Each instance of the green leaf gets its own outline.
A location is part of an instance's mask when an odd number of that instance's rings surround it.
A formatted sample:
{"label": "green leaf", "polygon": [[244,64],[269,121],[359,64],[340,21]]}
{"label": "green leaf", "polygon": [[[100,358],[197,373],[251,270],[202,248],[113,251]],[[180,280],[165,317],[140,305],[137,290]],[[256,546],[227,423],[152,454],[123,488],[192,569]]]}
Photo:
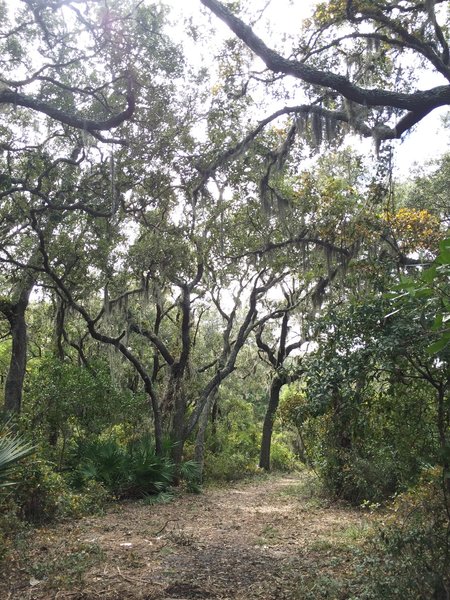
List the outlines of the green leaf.
{"label": "green leaf", "polygon": [[439,340],[438,340],[427,347],[427,352],[430,354],[435,354],[444,349],[450,341],[450,333],[443,335]]}
{"label": "green leaf", "polygon": [[432,266],[424,271],[422,275],[422,280],[427,283],[430,283],[437,275],[437,268],[436,266]]}
{"label": "green leaf", "polygon": [[432,326],[432,330],[436,331],[440,329],[442,327],[443,321],[443,314],[444,313],[440,312],[438,313],[437,313],[434,321]]}
{"label": "green leaf", "polygon": [[34,451],[34,447],[25,441],[21,436],[14,433],[12,431],[8,425],[6,425],[3,431],[0,432],[0,488],[6,485],[10,485],[10,483],[4,481],[16,463],[30,454]]}

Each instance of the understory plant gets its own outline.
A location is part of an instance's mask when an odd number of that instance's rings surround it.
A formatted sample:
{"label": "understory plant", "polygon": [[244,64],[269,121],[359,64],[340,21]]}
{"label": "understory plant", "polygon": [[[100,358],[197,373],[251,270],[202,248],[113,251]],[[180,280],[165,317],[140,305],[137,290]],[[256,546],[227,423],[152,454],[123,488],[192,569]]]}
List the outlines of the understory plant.
{"label": "understory plant", "polygon": [[10,478],[19,461],[32,453],[34,449],[22,436],[14,432],[10,424],[6,423],[1,426],[0,431],[0,489],[13,484]]}
{"label": "understory plant", "polygon": [[402,597],[414,600],[447,600],[450,596],[450,519],[442,483],[442,470],[436,467],[424,471],[418,484],[396,498],[382,518],[378,532],[357,560],[357,572],[361,580],[361,592],[356,596],[362,600],[392,600]]}
{"label": "understory plant", "polygon": [[[161,456],[156,453],[154,445],[151,439],[146,435],[125,445],[113,438],[107,439],[97,439],[93,441],[79,443],[77,453],[78,465],[75,470],[74,477],[74,483],[80,487],[90,481],[96,481],[102,484],[110,493],[119,498],[140,498],[165,492],[171,487],[176,477],[176,468],[170,457],[170,447],[166,447],[166,452]],[[198,472],[194,461],[187,461],[181,465],[180,476],[188,481],[195,481],[198,476]]]}
{"label": "understory plant", "polygon": [[32,453],[34,449],[22,436],[14,432],[9,422],[5,422],[0,428],[0,560],[7,554],[10,543],[10,539],[20,528],[21,523],[19,521],[16,509],[16,505],[12,497],[10,490],[15,483],[14,478],[20,461],[24,459]]}

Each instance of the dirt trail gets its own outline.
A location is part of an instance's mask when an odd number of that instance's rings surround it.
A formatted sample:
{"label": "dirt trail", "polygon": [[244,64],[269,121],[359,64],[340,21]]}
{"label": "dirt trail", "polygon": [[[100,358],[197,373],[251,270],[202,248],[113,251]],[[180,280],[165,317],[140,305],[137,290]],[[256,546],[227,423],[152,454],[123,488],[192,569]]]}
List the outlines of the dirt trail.
{"label": "dirt trail", "polygon": [[202,495],[186,495],[168,504],[150,506],[137,503],[128,503],[117,505],[102,516],[95,516],[37,531],[22,551],[22,561],[14,563],[6,576],[9,582],[0,583],[0,597],[10,600],[56,599],[89,600],[100,598],[107,600],[137,599],[144,600],[172,599],[235,600],[283,600],[314,597],[314,587],[318,577],[331,576],[345,569],[350,557],[349,550],[365,526],[361,513],[336,506],[323,505],[311,492],[309,480],[301,476],[275,477],[206,490]]}

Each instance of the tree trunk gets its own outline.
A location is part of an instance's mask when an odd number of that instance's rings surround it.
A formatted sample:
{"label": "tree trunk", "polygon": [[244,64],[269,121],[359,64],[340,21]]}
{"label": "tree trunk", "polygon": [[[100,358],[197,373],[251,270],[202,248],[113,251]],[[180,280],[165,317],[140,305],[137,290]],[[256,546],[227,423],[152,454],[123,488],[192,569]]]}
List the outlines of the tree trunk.
{"label": "tree trunk", "polygon": [[155,452],[157,456],[163,456],[164,451],[163,444],[163,433],[162,418],[158,398],[153,387],[151,380],[148,376],[144,377],[142,372],[140,374],[144,381],[144,387],[149,399],[149,407],[153,416],[155,444]]}
{"label": "tree trunk", "polygon": [[216,400],[217,390],[215,390],[209,397],[199,420],[198,430],[196,438],[195,451],[195,461],[197,462],[199,470],[200,484],[203,479],[205,440],[205,437],[211,406],[213,406]]}
{"label": "tree trunk", "polygon": [[171,451],[171,458],[175,466],[173,485],[178,485],[180,482],[180,469],[182,461],[185,441],[186,437],[185,434],[184,421],[186,409],[186,405],[183,390],[178,388],[178,394],[175,398],[174,412],[172,422],[170,436],[172,444]]}
{"label": "tree trunk", "polygon": [[259,466],[265,470],[270,472],[270,460],[271,444],[274,420],[279,403],[281,389],[285,382],[280,376],[276,375],[272,381],[270,388],[269,401],[264,421],[263,428],[261,445]]}
{"label": "tree trunk", "polygon": [[161,415],[159,409],[155,407],[155,403],[150,395],[150,405],[152,408],[154,426],[155,446],[155,451],[157,456],[161,456],[164,454],[163,441],[163,431]]}
{"label": "tree trunk", "polygon": [[449,511],[450,493],[450,462],[448,458],[448,444],[447,437],[449,416],[445,406],[447,405],[444,386],[440,385],[438,389],[437,398],[437,424],[439,435],[440,447],[443,458],[442,466],[443,470],[443,486],[447,508]]}
{"label": "tree trunk", "polygon": [[169,415],[170,421],[170,437],[172,445],[171,450],[171,458],[175,466],[175,484],[179,484],[179,468],[182,461],[184,443],[186,438],[185,425],[185,419],[187,407],[184,386],[184,374],[180,367],[179,363],[175,363],[171,368],[170,376],[163,404]]}
{"label": "tree trunk", "polygon": [[300,459],[307,467],[311,467],[311,462],[309,458],[307,448],[305,443],[303,434],[301,429],[301,425],[296,427],[297,439],[297,453]]}
{"label": "tree trunk", "polygon": [[26,369],[27,347],[27,330],[25,314],[28,303],[28,296],[25,301],[22,300],[13,306],[8,318],[11,328],[12,344],[10,364],[5,386],[5,394],[4,407],[6,412],[19,414],[21,410],[23,385]]}

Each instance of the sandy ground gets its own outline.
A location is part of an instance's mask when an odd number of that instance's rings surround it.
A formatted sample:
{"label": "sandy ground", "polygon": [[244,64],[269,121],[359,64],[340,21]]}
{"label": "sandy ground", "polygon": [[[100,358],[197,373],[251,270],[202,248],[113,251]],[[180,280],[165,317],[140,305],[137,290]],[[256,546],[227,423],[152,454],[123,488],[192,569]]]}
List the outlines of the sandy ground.
{"label": "sandy ground", "polygon": [[321,501],[311,492],[310,481],[306,475],[274,477],[207,489],[200,495],[186,494],[166,504],[148,506],[141,503],[124,503],[113,506],[103,515],[90,517],[37,530],[26,541],[18,554],[12,557],[0,581],[0,597],[9,600],[57,599],[86,600],[101,598],[107,600],[137,599],[144,600],[190,599],[219,600],[290,600],[314,597],[314,587],[321,576],[333,577],[344,571],[351,560],[351,548],[366,525],[362,513]]}

